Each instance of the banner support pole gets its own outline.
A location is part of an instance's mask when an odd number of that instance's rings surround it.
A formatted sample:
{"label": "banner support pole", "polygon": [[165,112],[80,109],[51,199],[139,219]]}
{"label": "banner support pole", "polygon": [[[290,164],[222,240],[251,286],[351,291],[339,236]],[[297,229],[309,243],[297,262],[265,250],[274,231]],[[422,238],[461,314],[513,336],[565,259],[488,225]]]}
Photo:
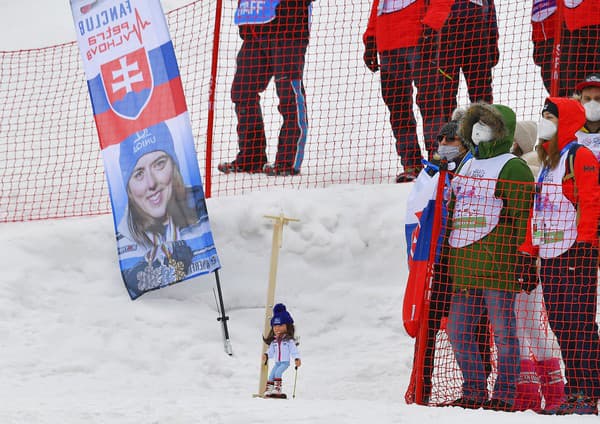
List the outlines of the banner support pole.
{"label": "banner support pole", "polygon": [[215,277],[219,304],[218,304],[220,315],[217,319],[218,322],[219,320],[222,324],[225,351],[230,357],[233,353],[228,330],[227,322],[230,318],[225,314],[225,310],[223,298],[220,282],[219,274],[217,269],[214,273]]}

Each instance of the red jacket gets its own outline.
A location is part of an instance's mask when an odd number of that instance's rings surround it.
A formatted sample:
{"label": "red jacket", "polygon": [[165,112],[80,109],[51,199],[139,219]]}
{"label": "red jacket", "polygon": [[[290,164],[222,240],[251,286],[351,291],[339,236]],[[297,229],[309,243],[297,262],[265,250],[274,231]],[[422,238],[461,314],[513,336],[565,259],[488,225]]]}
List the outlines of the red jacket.
{"label": "red jacket", "polygon": [[380,0],[373,0],[371,11],[366,31],[363,35],[363,43],[370,37],[375,37],[378,52],[387,51],[400,48],[417,46],[425,25],[437,31],[441,29],[449,14],[454,0],[430,0],[426,11],[425,0],[418,0],[406,7],[393,13],[377,15]]}
{"label": "red jacket", "polygon": [[571,31],[579,29],[587,26],[600,25],[600,5],[598,0],[582,0],[578,6],[571,8],[564,6],[563,11],[564,20],[568,29]]}
{"label": "red jacket", "polygon": [[[598,224],[600,213],[600,187],[598,182],[599,164],[593,153],[587,147],[580,147],[576,152],[573,167],[574,178],[563,180],[562,187],[563,194],[577,207],[578,212],[577,233],[577,241],[588,242],[598,247]],[[572,141],[576,141],[575,134],[585,122],[585,112],[579,101],[569,98],[549,97],[548,99],[557,105],[559,113],[558,138],[558,149],[562,149]],[[519,250],[537,256],[537,247],[532,244],[531,226],[529,226],[525,241]],[[544,142],[543,146],[546,150],[550,142]]]}
{"label": "red jacket", "polygon": [[537,22],[532,20],[531,24],[532,26],[532,40],[535,42],[551,40],[554,38],[555,30],[556,29],[557,15],[556,10],[554,13],[546,18],[542,21]]}
{"label": "red jacket", "polygon": [[[590,26],[600,25],[600,5],[597,0],[582,0],[580,4],[573,8],[567,7],[564,2],[559,5],[562,7],[563,21],[567,27],[571,31]],[[532,21],[532,38],[534,42],[539,41],[546,41],[554,38],[558,13],[555,11],[554,13],[542,21],[538,22]]]}

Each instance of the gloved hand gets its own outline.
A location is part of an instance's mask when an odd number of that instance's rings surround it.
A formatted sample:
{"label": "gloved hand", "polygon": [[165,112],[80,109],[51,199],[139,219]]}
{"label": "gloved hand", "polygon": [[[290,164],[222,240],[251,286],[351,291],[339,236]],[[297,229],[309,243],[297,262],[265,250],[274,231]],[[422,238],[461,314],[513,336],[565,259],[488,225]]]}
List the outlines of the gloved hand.
{"label": "gloved hand", "polygon": [[365,46],[365,51],[363,56],[363,60],[369,70],[373,72],[377,72],[379,70],[379,66],[377,53],[377,49],[375,37],[366,37]]}
{"label": "gloved hand", "polygon": [[537,287],[538,283],[536,263],[536,258],[532,256],[524,254],[519,254],[517,258],[517,263],[515,269],[515,277],[520,284],[522,290],[529,294]]}
{"label": "gloved hand", "polygon": [[178,240],[173,242],[173,248],[172,257],[177,261],[183,262],[185,271],[187,273],[194,257],[192,249],[188,246],[186,242],[182,240]]}

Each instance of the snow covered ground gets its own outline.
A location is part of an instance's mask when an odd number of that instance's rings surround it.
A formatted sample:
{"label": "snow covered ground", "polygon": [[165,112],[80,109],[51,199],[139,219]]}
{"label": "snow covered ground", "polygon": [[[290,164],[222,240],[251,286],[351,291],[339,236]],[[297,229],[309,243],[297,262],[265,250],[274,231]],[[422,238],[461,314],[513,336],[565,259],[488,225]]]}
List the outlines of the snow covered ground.
{"label": "snow covered ground", "polygon": [[[231,358],[224,352],[213,292],[214,279],[212,275],[147,294],[133,303],[129,300],[118,274],[111,216],[3,225],[0,234],[0,250],[5,264],[0,286],[0,334],[1,340],[0,423],[200,423],[205,424],[262,423],[273,419],[294,423],[390,423],[411,422],[432,423],[445,420],[479,423],[488,420],[535,423],[550,420],[585,420],[589,418],[548,418],[530,412],[511,414],[405,405],[403,398],[412,362],[412,341],[403,330],[400,310],[406,271],[402,233],[404,205],[410,185],[382,185],[378,186],[344,186],[301,192],[284,191],[208,200],[213,230],[223,267],[221,276],[234,354]],[[276,298],[287,305],[296,322],[303,362],[297,373],[296,398],[285,401],[251,398],[258,388],[261,341],[272,238],[272,222],[263,216],[281,214],[302,220],[285,226],[280,254]],[[284,379],[285,391],[293,392],[294,370],[288,370]]]}
{"label": "snow covered ground", "polygon": [[[223,267],[220,273],[234,354],[228,357],[224,352],[213,292],[214,276],[208,276],[144,295],[131,303],[119,276],[111,216],[0,225],[0,255],[3,265],[0,294],[0,423],[13,424],[149,424],[245,424],[275,422],[306,424],[420,423],[459,422],[470,424],[490,423],[597,422],[597,417],[547,417],[528,412],[514,414],[405,405],[403,396],[409,379],[413,341],[404,332],[401,321],[401,303],[406,277],[403,229],[405,202],[411,185],[343,185],[311,191],[275,191],[207,201],[214,235]],[[303,361],[297,375],[296,398],[283,401],[252,398],[258,388],[261,341],[271,249],[272,222],[263,216],[281,214],[301,220],[285,227],[280,254],[276,300],[285,303],[296,321]],[[26,2],[0,2],[1,49],[29,48],[69,41],[74,38],[68,1],[31,0]],[[294,370],[288,370],[283,382],[286,392],[293,392]],[[183,1],[162,1],[167,11]]]}

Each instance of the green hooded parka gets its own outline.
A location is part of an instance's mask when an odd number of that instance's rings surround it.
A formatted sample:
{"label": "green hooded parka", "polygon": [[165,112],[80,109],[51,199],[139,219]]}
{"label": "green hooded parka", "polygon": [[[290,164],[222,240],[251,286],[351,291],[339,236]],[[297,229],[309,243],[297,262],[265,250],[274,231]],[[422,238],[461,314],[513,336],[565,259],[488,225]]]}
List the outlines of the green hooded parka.
{"label": "green hooded parka", "polygon": [[[530,212],[533,205],[535,188],[533,175],[526,162],[516,157],[508,160],[500,172],[495,188],[495,196],[503,202],[498,224],[491,232],[481,239],[467,246],[456,248],[445,245],[445,250],[449,256],[449,271],[453,281],[455,291],[472,288],[487,288],[517,292],[521,290],[514,273],[517,256],[517,248],[524,240]],[[476,103],[468,109],[462,122],[460,130],[464,139],[472,145],[473,152],[475,159],[485,159],[495,157],[509,152],[513,143],[516,120],[515,112],[507,106]],[[475,147],[471,138],[472,126],[480,120],[493,129],[494,136],[492,141],[480,143]],[[453,193],[449,203],[449,215],[448,230],[452,229],[452,217],[456,199]]]}

